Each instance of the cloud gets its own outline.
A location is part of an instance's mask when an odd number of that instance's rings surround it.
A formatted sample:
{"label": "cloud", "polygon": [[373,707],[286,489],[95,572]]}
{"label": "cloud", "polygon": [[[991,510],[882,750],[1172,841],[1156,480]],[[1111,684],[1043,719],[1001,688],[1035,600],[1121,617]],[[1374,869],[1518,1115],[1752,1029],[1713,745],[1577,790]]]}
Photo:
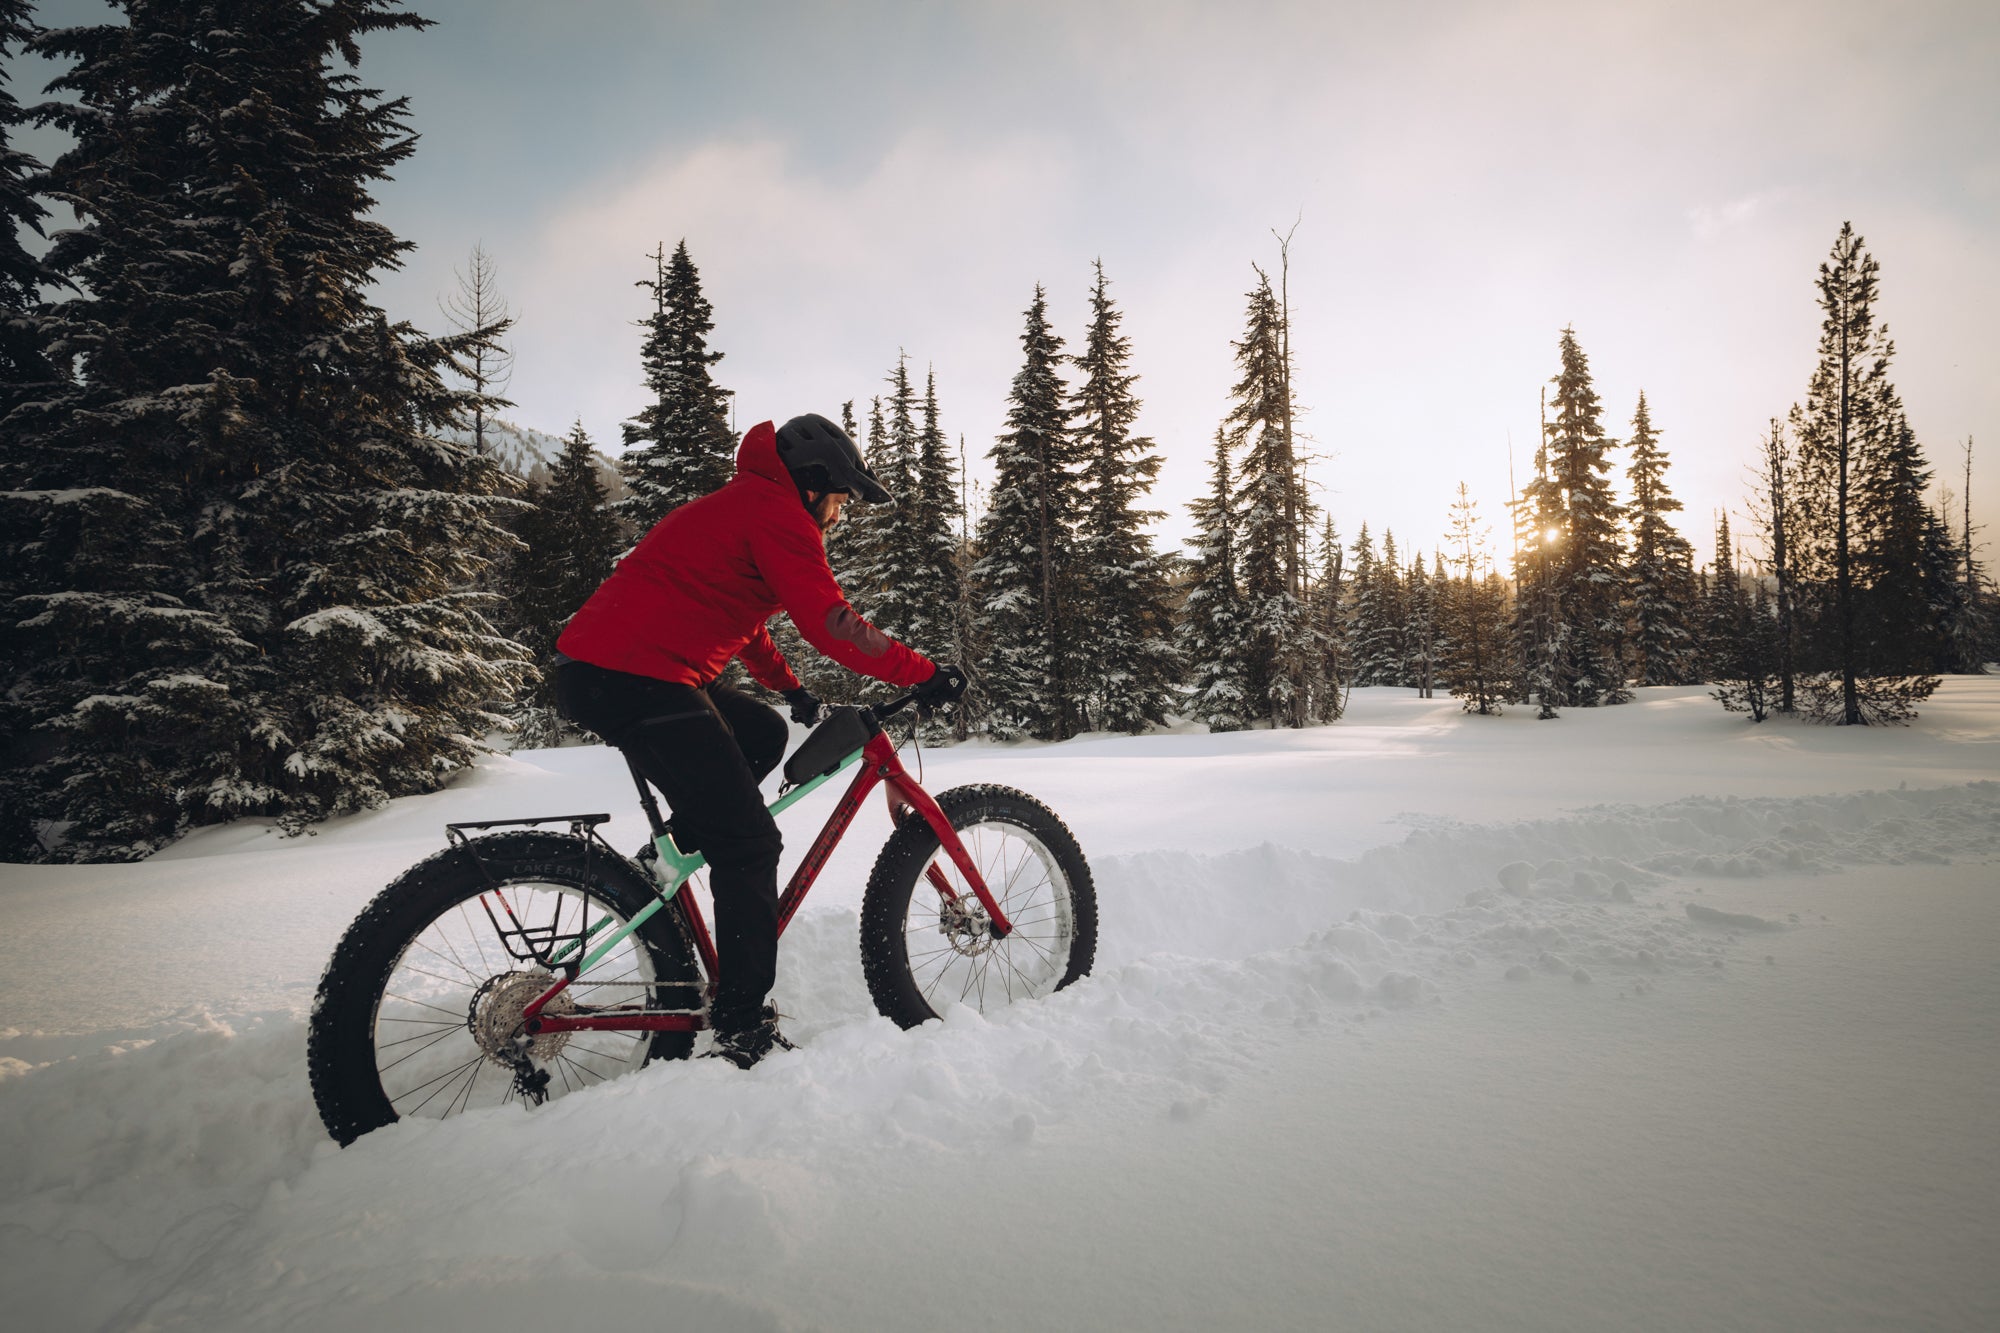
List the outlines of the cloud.
{"label": "cloud", "polygon": [[1697,206],[1687,210],[1687,218],[1697,240],[1705,243],[1714,241],[1726,232],[1744,225],[1763,212],[1774,196],[1765,192],[1742,197],[1718,206]]}
{"label": "cloud", "polygon": [[737,393],[742,420],[837,408],[838,402],[875,392],[900,347],[958,376],[1010,377],[1011,369],[988,364],[1006,346],[1040,268],[1052,261],[1070,183],[1063,153],[1047,144],[999,139],[970,151],[934,135],[913,132],[863,173],[846,179],[806,168],[786,146],[767,140],[721,141],[656,161],[565,202],[534,240],[521,282],[524,309],[562,312],[560,320],[523,323],[513,395],[535,419],[565,419],[582,411],[602,442],[615,442],[608,417],[629,415],[640,403],[636,328],[650,298],[633,284],[649,275],[653,247],[686,240],[718,319],[712,344],[727,357],[717,376]]}

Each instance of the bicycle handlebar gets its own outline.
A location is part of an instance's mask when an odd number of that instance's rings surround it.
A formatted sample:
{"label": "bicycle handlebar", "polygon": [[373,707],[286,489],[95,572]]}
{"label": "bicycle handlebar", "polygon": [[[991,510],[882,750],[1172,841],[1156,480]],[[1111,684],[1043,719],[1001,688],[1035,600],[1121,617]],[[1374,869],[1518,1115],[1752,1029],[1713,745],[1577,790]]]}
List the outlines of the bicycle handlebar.
{"label": "bicycle handlebar", "polygon": [[917,693],[914,689],[883,703],[869,706],[870,711],[878,722],[886,720],[916,701]]}

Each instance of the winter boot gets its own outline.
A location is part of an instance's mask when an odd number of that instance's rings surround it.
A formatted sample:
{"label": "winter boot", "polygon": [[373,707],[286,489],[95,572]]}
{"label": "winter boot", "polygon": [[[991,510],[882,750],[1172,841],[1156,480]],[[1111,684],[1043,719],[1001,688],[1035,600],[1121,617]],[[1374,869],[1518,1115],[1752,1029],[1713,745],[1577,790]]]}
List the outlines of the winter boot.
{"label": "winter boot", "polygon": [[759,1020],[749,1027],[716,1031],[714,1046],[703,1054],[703,1058],[720,1058],[728,1060],[740,1069],[749,1069],[774,1049],[793,1050],[797,1048],[779,1032],[777,1012],[773,1006],[765,1005],[761,1011]]}

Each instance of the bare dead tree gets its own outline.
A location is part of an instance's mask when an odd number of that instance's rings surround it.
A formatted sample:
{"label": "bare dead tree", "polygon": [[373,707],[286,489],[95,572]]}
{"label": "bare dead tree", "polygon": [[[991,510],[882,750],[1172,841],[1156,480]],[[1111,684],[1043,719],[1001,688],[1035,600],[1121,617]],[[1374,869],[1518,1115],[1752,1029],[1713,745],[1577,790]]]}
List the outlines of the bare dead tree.
{"label": "bare dead tree", "polygon": [[1298,466],[1293,427],[1292,357],[1290,345],[1290,321],[1288,295],[1289,245],[1302,218],[1302,213],[1285,234],[1279,235],[1273,227],[1272,233],[1279,243],[1281,262],[1279,343],[1282,398],[1282,426],[1285,460],[1285,499],[1288,539],[1286,565],[1288,587],[1295,598],[1303,598],[1301,559],[1304,540],[1298,481]]}
{"label": "bare dead tree", "polygon": [[458,289],[438,303],[446,319],[465,339],[461,362],[463,372],[473,388],[472,418],[474,446],[480,454],[486,454],[486,422],[489,409],[512,405],[502,395],[511,377],[514,355],[501,339],[515,322],[499,290],[496,265],[480,244],[474,244],[465,271],[453,270]]}

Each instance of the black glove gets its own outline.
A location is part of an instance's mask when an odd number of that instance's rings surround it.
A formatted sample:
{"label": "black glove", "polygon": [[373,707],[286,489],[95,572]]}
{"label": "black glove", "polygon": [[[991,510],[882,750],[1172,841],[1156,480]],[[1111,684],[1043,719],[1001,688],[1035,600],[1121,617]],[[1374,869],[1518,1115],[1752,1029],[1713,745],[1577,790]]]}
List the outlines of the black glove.
{"label": "black glove", "polygon": [[822,707],[821,701],[806,688],[800,687],[784,692],[783,696],[790,708],[790,714],[794,723],[810,726],[818,722]]}
{"label": "black glove", "polygon": [[914,696],[919,707],[926,710],[935,709],[958,700],[968,688],[969,678],[962,668],[954,664],[937,664],[932,675],[914,688]]}

